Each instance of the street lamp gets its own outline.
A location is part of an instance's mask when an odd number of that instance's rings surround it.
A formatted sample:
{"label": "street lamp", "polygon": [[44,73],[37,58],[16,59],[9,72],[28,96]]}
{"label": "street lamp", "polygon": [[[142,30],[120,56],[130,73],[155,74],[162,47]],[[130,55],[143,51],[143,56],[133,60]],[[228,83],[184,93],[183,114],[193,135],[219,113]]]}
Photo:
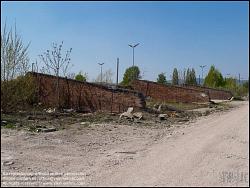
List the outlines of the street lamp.
{"label": "street lamp", "polygon": [[202,70],[202,79],[204,82],[203,77],[203,69],[207,66],[205,65],[200,65],[200,66]]}
{"label": "street lamp", "polygon": [[130,47],[133,48],[133,67],[134,65],[134,48],[140,44],[138,43],[135,45],[131,45],[129,44]]}
{"label": "street lamp", "polygon": [[105,63],[98,63],[101,67],[101,84],[102,82],[102,65]]}

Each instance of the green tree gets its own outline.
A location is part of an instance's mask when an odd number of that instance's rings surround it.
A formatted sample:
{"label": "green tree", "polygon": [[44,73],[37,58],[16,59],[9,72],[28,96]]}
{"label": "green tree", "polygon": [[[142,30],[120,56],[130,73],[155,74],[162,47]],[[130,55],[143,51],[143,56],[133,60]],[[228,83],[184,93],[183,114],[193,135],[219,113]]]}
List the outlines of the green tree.
{"label": "green tree", "polygon": [[231,77],[229,78],[225,78],[224,83],[224,87],[231,90],[235,89],[237,85],[237,82],[235,78]]}
{"label": "green tree", "polygon": [[130,84],[133,80],[140,79],[141,77],[139,67],[135,66],[134,66],[127,68],[124,74],[122,84],[125,85],[125,86]]}
{"label": "green tree", "polygon": [[174,68],[172,78],[172,84],[174,85],[178,85],[179,84],[179,80],[178,71],[176,68]]}
{"label": "green tree", "polygon": [[249,90],[249,81],[248,81],[244,83],[243,82],[243,87],[247,90]]}
{"label": "green tree", "polygon": [[186,74],[185,80],[185,84],[190,85],[197,85],[196,75],[195,72],[194,68],[190,69],[188,67]]}
{"label": "green tree", "polygon": [[190,71],[189,67],[186,72],[185,79],[185,84],[189,84],[191,79]]}
{"label": "green tree", "polygon": [[75,76],[75,80],[82,81],[86,82],[84,81],[86,81],[86,77],[80,72]]}
{"label": "green tree", "polygon": [[197,82],[195,70],[196,69],[192,68],[191,73],[191,84],[193,85],[197,85]]}
{"label": "green tree", "polygon": [[158,75],[157,82],[158,83],[163,84],[167,84],[166,76],[165,73],[161,73]]}
{"label": "green tree", "polygon": [[219,70],[216,69],[214,65],[213,64],[210,68],[208,75],[206,76],[204,82],[204,86],[213,87],[223,87],[225,84],[223,77]]}

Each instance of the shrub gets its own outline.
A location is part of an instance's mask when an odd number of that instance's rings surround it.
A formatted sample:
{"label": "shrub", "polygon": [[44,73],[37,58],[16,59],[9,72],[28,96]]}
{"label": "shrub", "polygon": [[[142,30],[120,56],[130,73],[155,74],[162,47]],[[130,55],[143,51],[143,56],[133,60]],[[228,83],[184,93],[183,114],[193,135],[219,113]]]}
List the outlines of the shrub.
{"label": "shrub", "polygon": [[24,76],[20,76],[15,79],[14,79],[7,81],[1,81],[1,107],[4,112],[6,112],[15,111],[20,109],[24,109],[31,105],[33,105],[36,101],[37,103],[37,98],[36,91],[37,91],[35,83],[32,76],[28,75]]}

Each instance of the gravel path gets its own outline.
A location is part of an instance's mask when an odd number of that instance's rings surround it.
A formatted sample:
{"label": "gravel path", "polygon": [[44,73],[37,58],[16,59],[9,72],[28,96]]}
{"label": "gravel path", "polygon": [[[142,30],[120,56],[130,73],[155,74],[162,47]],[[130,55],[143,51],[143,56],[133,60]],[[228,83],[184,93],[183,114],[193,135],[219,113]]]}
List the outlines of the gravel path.
{"label": "gravel path", "polygon": [[249,186],[249,110],[248,103],[244,103],[241,107],[224,114],[214,114],[198,121],[191,126],[185,129],[171,138],[166,137],[159,143],[152,146],[146,156],[139,158],[130,164],[110,173],[101,174],[96,185],[113,186]]}

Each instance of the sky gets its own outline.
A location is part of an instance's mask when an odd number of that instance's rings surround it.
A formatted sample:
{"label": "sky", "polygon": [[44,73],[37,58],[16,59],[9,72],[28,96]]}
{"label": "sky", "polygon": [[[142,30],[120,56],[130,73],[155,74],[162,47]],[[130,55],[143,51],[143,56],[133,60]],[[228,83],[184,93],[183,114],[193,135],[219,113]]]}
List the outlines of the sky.
{"label": "sky", "polygon": [[6,21],[8,28],[16,24],[17,30],[27,45],[30,41],[29,54],[31,62],[38,61],[39,65],[42,65],[38,55],[51,48],[52,43],[64,41],[64,51],[72,48],[71,59],[73,66],[69,71],[76,73],[80,71],[87,73],[90,81],[96,78],[100,72],[100,67],[97,63],[104,63],[103,72],[112,69],[114,75],[112,80],[116,81],[116,60],[119,56],[120,63],[119,72],[119,81],[121,81],[126,68],[132,66],[132,49],[127,45],[140,43],[135,49],[135,65],[139,66],[143,79],[156,81],[158,75],[162,72],[166,73],[167,79],[170,80],[174,68],[181,70],[189,68],[195,68],[197,77],[202,74],[200,65],[207,65],[204,69],[204,78],[212,64],[221,71],[224,76],[230,75],[238,78],[238,74],[244,79],[249,79],[249,2],[181,2],[91,2],[7,2],[1,1],[1,28]]}

